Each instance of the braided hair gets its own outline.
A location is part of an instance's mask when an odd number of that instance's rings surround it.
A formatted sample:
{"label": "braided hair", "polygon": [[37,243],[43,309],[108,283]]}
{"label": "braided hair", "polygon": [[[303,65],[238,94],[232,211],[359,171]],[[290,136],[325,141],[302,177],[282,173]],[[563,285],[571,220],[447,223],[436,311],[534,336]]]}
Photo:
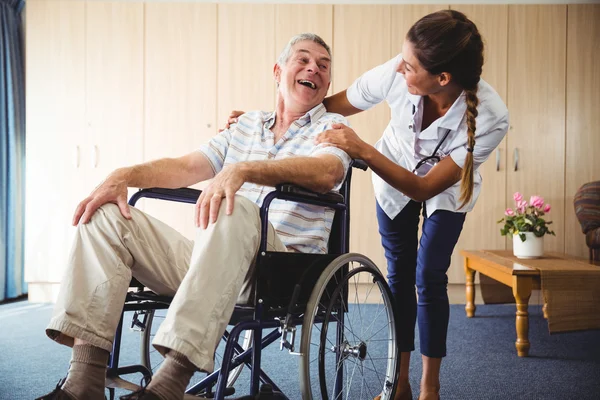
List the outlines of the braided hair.
{"label": "braided hair", "polygon": [[475,144],[476,118],[478,114],[477,107],[479,103],[477,92],[484,60],[482,38],[475,24],[462,13],[455,10],[442,10],[425,16],[415,23],[408,32],[406,38],[414,47],[415,55],[423,67],[431,74],[437,75],[443,72],[449,73],[454,81],[464,89],[467,107],[466,116],[468,137],[467,144],[467,157],[462,170],[460,196],[461,203],[460,208],[471,201],[473,193],[473,151]]}

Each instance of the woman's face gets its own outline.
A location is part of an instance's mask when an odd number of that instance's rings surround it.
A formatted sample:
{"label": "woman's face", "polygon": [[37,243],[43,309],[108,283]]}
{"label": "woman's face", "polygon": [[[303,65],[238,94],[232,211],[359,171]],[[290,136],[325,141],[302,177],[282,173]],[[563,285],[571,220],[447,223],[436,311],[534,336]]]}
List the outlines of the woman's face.
{"label": "woman's face", "polygon": [[414,46],[410,41],[406,40],[403,45],[402,54],[402,59],[396,71],[404,75],[407,85],[410,94],[424,96],[438,92],[441,88],[438,75],[433,75],[423,68],[414,54]]}

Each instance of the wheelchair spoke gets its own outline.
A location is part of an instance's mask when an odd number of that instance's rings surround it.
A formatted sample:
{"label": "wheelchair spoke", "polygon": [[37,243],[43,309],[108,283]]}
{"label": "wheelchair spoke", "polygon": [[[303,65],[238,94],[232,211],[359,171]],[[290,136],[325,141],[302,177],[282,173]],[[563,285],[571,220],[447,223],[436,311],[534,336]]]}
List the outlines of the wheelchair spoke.
{"label": "wheelchair spoke", "polygon": [[[372,338],[376,336],[378,334],[385,329],[389,328],[389,322],[388,324],[384,326],[377,331],[375,333],[365,340],[367,342],[379,341],[383,341],[382,339],[378,340],[372,340]],[[384,341],[389,341],[389,339],[387,339]]]}
{"label": "wheelchair spoke", "polygon": [[376,367],[373,359],[368,355],[367,356],[368,358],[373,367],[373,371],[371,372],[374,372],[380,383],[380,387],[384,387],[384,383],[381,379],[380,375],[377,371],[377,367]]}
{"label": "wheelchair spoke", "polygon": [[346,387],[347,397],[348,397],[351,391],[350,390],[351,383],[354,377],[354,375],[356,371],[358,364],[359,363],[354,363],[354,367],[353,368],[352,373],[348,382],[347,389]]}
{"label": "wheelchair spoke", "polygon": [[[382,309],[379,309],[379,310],[373,318],[371,324],[365,329],[367,330],[363,330],[362,335],[366,335],[366,331],[369,331],[371,328],[379,318],[381,314]],[[368,300],[374,287],[376,286],[376,283],[372,283],[367,293],[365,298],[365,302]]]}
{"label": "wheelchair spoke", "polygon": [[[364,362],[358,362],[354,360],[347,360],[350,362],[354,363],[356,368],[360,371],[361,381],[360,379],[361,385],[361,393],[363,393],[365,388],[365,383],[372,381],[372,379],[370,379],[370,375],[365,374],[365,371],[371,372],[376,374],[381,387],[383,387],[383,383],[381,380],[380,374],[378,374],[376,370],[366,367]],[[379,393],[377,387],[374,392],[368,384],[367,385],[367,389],[370,395],[374,397]],[[351,387],[354,380],[354,375],[348,382],[347,387],[347,393],[352,393]],[[361,394],[361,399],[363,398]]]}

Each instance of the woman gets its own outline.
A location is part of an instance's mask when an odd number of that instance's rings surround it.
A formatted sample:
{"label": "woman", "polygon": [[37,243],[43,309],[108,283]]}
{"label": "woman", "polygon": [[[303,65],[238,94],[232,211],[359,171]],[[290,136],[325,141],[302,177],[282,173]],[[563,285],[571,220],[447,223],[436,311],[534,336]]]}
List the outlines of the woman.
{"label": "woman", "polygon": [[[349,88],[326,99],[324,103],[328,111],[348,116],[365,110],[385,100],[391,108],[391,119],[381,138],[374,147],[362,141],[352,129],[340,123],[318,137],[317,142],[337,146],[354,158],[362,159],[372,168],[379,230],[388,266],[388,281],[398,306],[398,312],[401,359],[398,386],[395,400],[412,399],[409,377],[410,354],[414,349],[414,327],[418,319],[423,368],[419,400],[439,399],[441,359],[446,355],[446,341],[449,313],[446,273],[450,265],[451,256],[462,229],[466,213],[472,209],[480,191],[481,179],[478,169],[503,139],[508,129],[508,111],[502,100],[490,85],[480,79],[483,62],[483,42],[475,24],[462,13],[452,10],[443,10],[425,16],[414,24],[407,34],[401,54],[362,75]],[[418,240],[418,227],[421,211],[424,217],[420,244]],[[228,122],[234,122],[239,113],[234,111]],[[415,295],[415,283],[418,291],[418,304]]]}
{"label": "woman", "polygon": [[[439,375],[442,357],[446,356],[446,341],[449,313],[446,272],[450,265],[452,253],[462,229],[466,213],[472,209],[480,191],[481,179],[478,169],[502,140],[508,130],[508,111],[498,94],[480,78],[483,62],[483,43],[476,26],[462,13],[452,10],[444,10],[424,16],[409,29],[400,55],[362,75],[348,89],[324,100],[327,110],[347,116],[367,109],[385,100],[390,105],[392,118],[375,148],[361,140],[351,128],[340,124],[321,134],[316,141],[337,146],[354,158],[363,159],[374,172],[373,181],[376,196],[378,224],[388,266],[388,280],[399,309],[401,367],[396,400],[413,398],[408,380],[410,353],[414,348],[414,326],[418,319],[423,368],[419,400],[439,399]],[[417,237],[420,211],[423,207],[424,218],[419,250]],[[418,304],[415,295],[415,283],[418,291]]]}

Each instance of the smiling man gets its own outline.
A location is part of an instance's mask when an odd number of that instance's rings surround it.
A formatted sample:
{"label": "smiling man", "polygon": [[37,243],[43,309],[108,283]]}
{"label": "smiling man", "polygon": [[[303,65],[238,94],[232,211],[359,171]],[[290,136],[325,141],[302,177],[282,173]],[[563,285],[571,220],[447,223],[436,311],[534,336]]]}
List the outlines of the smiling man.
{"label": "smiling man", "polygon": [[[253,265],[260,242],[259,205],[277,183],[290,182],[318,192],[326,192],[340,186],[350,163],[349,155],[334,147],[315,146],[314,138],[335,123],[347,123],[340,115],[327,113],[322,103],[330,84],[331,72],[331,54],[328,46],[319,36],[304,33],[291,39],[273,69],[278,88],[277,104],[274,112],[249,112],[239,117],[238,121],[199,149],[179,158],[166,158],[113,171],[76,209],[73,220],[77,233],[54,313],[46,332],[55,341],[73,347],[71,366],[65,382],[58,385],[54,391],[39,399],[104,399],[105,369],[126,294],[132,276],[157,293],[175,296],[166,316],[152,343],[167,358],[146,389],[121,398],[140,399],[180,400],[195,370],[213,371],[214,351],[233,311],[236,301],[247,302],[252,294]],[[270,251],[325,252],[334,212],[327,208],[295,204],[276,200],[270,206],[268,245]],[[175,189],[213,178],[196,203],[195,223],[197,227],[195,241],[188,240],[167,225],[138,210],[127,206],[127,188],[167,187]]]}

